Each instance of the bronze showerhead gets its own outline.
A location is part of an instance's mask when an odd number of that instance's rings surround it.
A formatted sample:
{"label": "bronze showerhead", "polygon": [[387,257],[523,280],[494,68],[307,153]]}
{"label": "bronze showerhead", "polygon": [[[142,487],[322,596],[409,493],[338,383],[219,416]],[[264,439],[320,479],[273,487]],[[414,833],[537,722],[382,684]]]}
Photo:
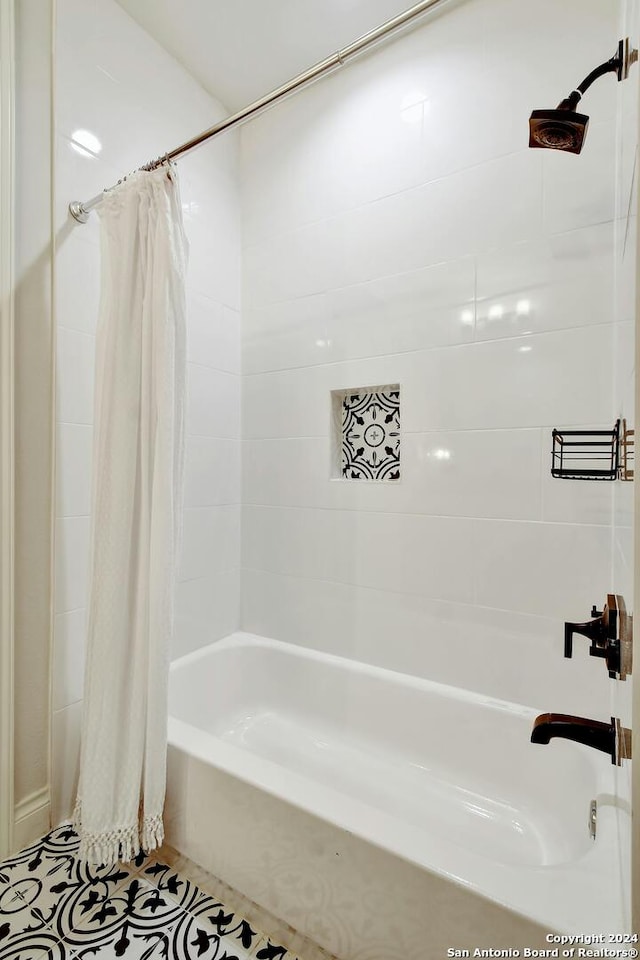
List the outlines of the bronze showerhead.
{"label": "bronze showerhead", "polygon": [[529,120],[530,137],[528,147],[551,149],[580,154],[588,128],[589,116],[576,113],[576,108],[583,95],[595,80],[607,73],[615,72],[619,81],[626,77],[630,64],[637,59],[637,51],[630,51],[628,40],[619,40],[616,56],[595,68],[570,95],[561,102],[556,109],[533,110]]}
{"label": "bronze showerhead", "polygon": [[532,112],[529,122],[530,132],[529,147],[560,150],[577,154],[580,153],[588,127],[589,116],[562,109],[551,110],[536,110]]}

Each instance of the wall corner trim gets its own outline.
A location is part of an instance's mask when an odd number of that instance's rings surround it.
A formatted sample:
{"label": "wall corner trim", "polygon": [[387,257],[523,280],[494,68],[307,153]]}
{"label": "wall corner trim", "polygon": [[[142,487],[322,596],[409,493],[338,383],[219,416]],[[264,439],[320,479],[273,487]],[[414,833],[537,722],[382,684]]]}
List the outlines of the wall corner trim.
{"label": "wall corner trim", "polygon": [[15,805],[14,812],[13,840],[14,852],[21,850],[28,846],[49,831],[51,824],[50,793],[48,786],[31,794]]}
{"label": "wall corner trim", "polygon": [[14,588],[14,182],[15,50],[15,0],[0,0],[0,860],[13,849],[14,798],[13,793],[14,763],[13,683]]}

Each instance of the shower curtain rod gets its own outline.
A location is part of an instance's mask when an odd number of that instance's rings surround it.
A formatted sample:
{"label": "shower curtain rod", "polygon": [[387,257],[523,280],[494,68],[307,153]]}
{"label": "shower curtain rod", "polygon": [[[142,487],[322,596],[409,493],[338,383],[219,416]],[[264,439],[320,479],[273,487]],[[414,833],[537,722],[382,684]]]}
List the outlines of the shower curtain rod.
{"label": "shower curtain rod", "polygon": [[[139,169],[150,171],[168,162],[184,155],[215,136],[233,128],[257,115],[267,108],[328,72],[342,65],[371,46],[430,10],[447,2],[447,0],[422,0],[412,7],[365,34],[327,58],[319,62],[261,98],[169,152],[144,165]],[[86,202],[74,201],[69,204],[69,212],[78,222],[86,223],[92,210],[102,202],[106,193],[115,187],[109,187]]]}

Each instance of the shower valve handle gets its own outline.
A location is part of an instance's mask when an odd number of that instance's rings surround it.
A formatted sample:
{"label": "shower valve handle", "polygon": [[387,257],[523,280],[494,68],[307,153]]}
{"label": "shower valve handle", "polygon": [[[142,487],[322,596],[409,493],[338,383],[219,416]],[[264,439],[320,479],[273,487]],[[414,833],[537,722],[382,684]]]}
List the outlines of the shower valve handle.
{"label": "shower valve handle", "polygon": [[602,611],[598,611],[594,604],[591,611],[592,620],[581,623],[566,622],[564,632],[564,655],[567,659],[572,657],[573,649],[573,634],[580,634],[590,639],[589,655],[605,659],[610,676],[615,677],[620,668],[620,647],[617,633],[618,627],[618,608],[615,595],[609,595]]}

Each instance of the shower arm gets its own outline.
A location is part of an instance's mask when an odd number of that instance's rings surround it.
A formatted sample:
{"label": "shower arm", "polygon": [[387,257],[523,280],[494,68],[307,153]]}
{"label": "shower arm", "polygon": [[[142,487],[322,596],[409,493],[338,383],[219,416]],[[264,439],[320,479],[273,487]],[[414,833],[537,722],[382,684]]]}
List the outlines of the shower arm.
{"label": "shower arm", "polygon": [[[449,1],[447,0],[421,0],[415,5],[360,37],[348,45],[254,102],[181,145],[139,168],[145,171],[151,171],[164,164],[183,156],[210,139],[247,121],[281,100],[303,88],[325,74],[343,65],[349,60],[416,19],[430,10]],[[106,194],[122,181],[86,201],[72,201],[69,205],[69,212],[79,223],[86,223],[92,210],[104,200]]]}
{"label": "shower arm", "polygon": [[559,110],[575,111],[576,108],[583,95],[596,80],[608,73],[613,72],[617,74],[617,80],[622,80],[625,67],[625,41],[620,40],[618,44],[618,49],[616,55],[609,60],[601,64],[589,73],[581,83],[572,91],[568,97],[561,101],[557,108]]}

